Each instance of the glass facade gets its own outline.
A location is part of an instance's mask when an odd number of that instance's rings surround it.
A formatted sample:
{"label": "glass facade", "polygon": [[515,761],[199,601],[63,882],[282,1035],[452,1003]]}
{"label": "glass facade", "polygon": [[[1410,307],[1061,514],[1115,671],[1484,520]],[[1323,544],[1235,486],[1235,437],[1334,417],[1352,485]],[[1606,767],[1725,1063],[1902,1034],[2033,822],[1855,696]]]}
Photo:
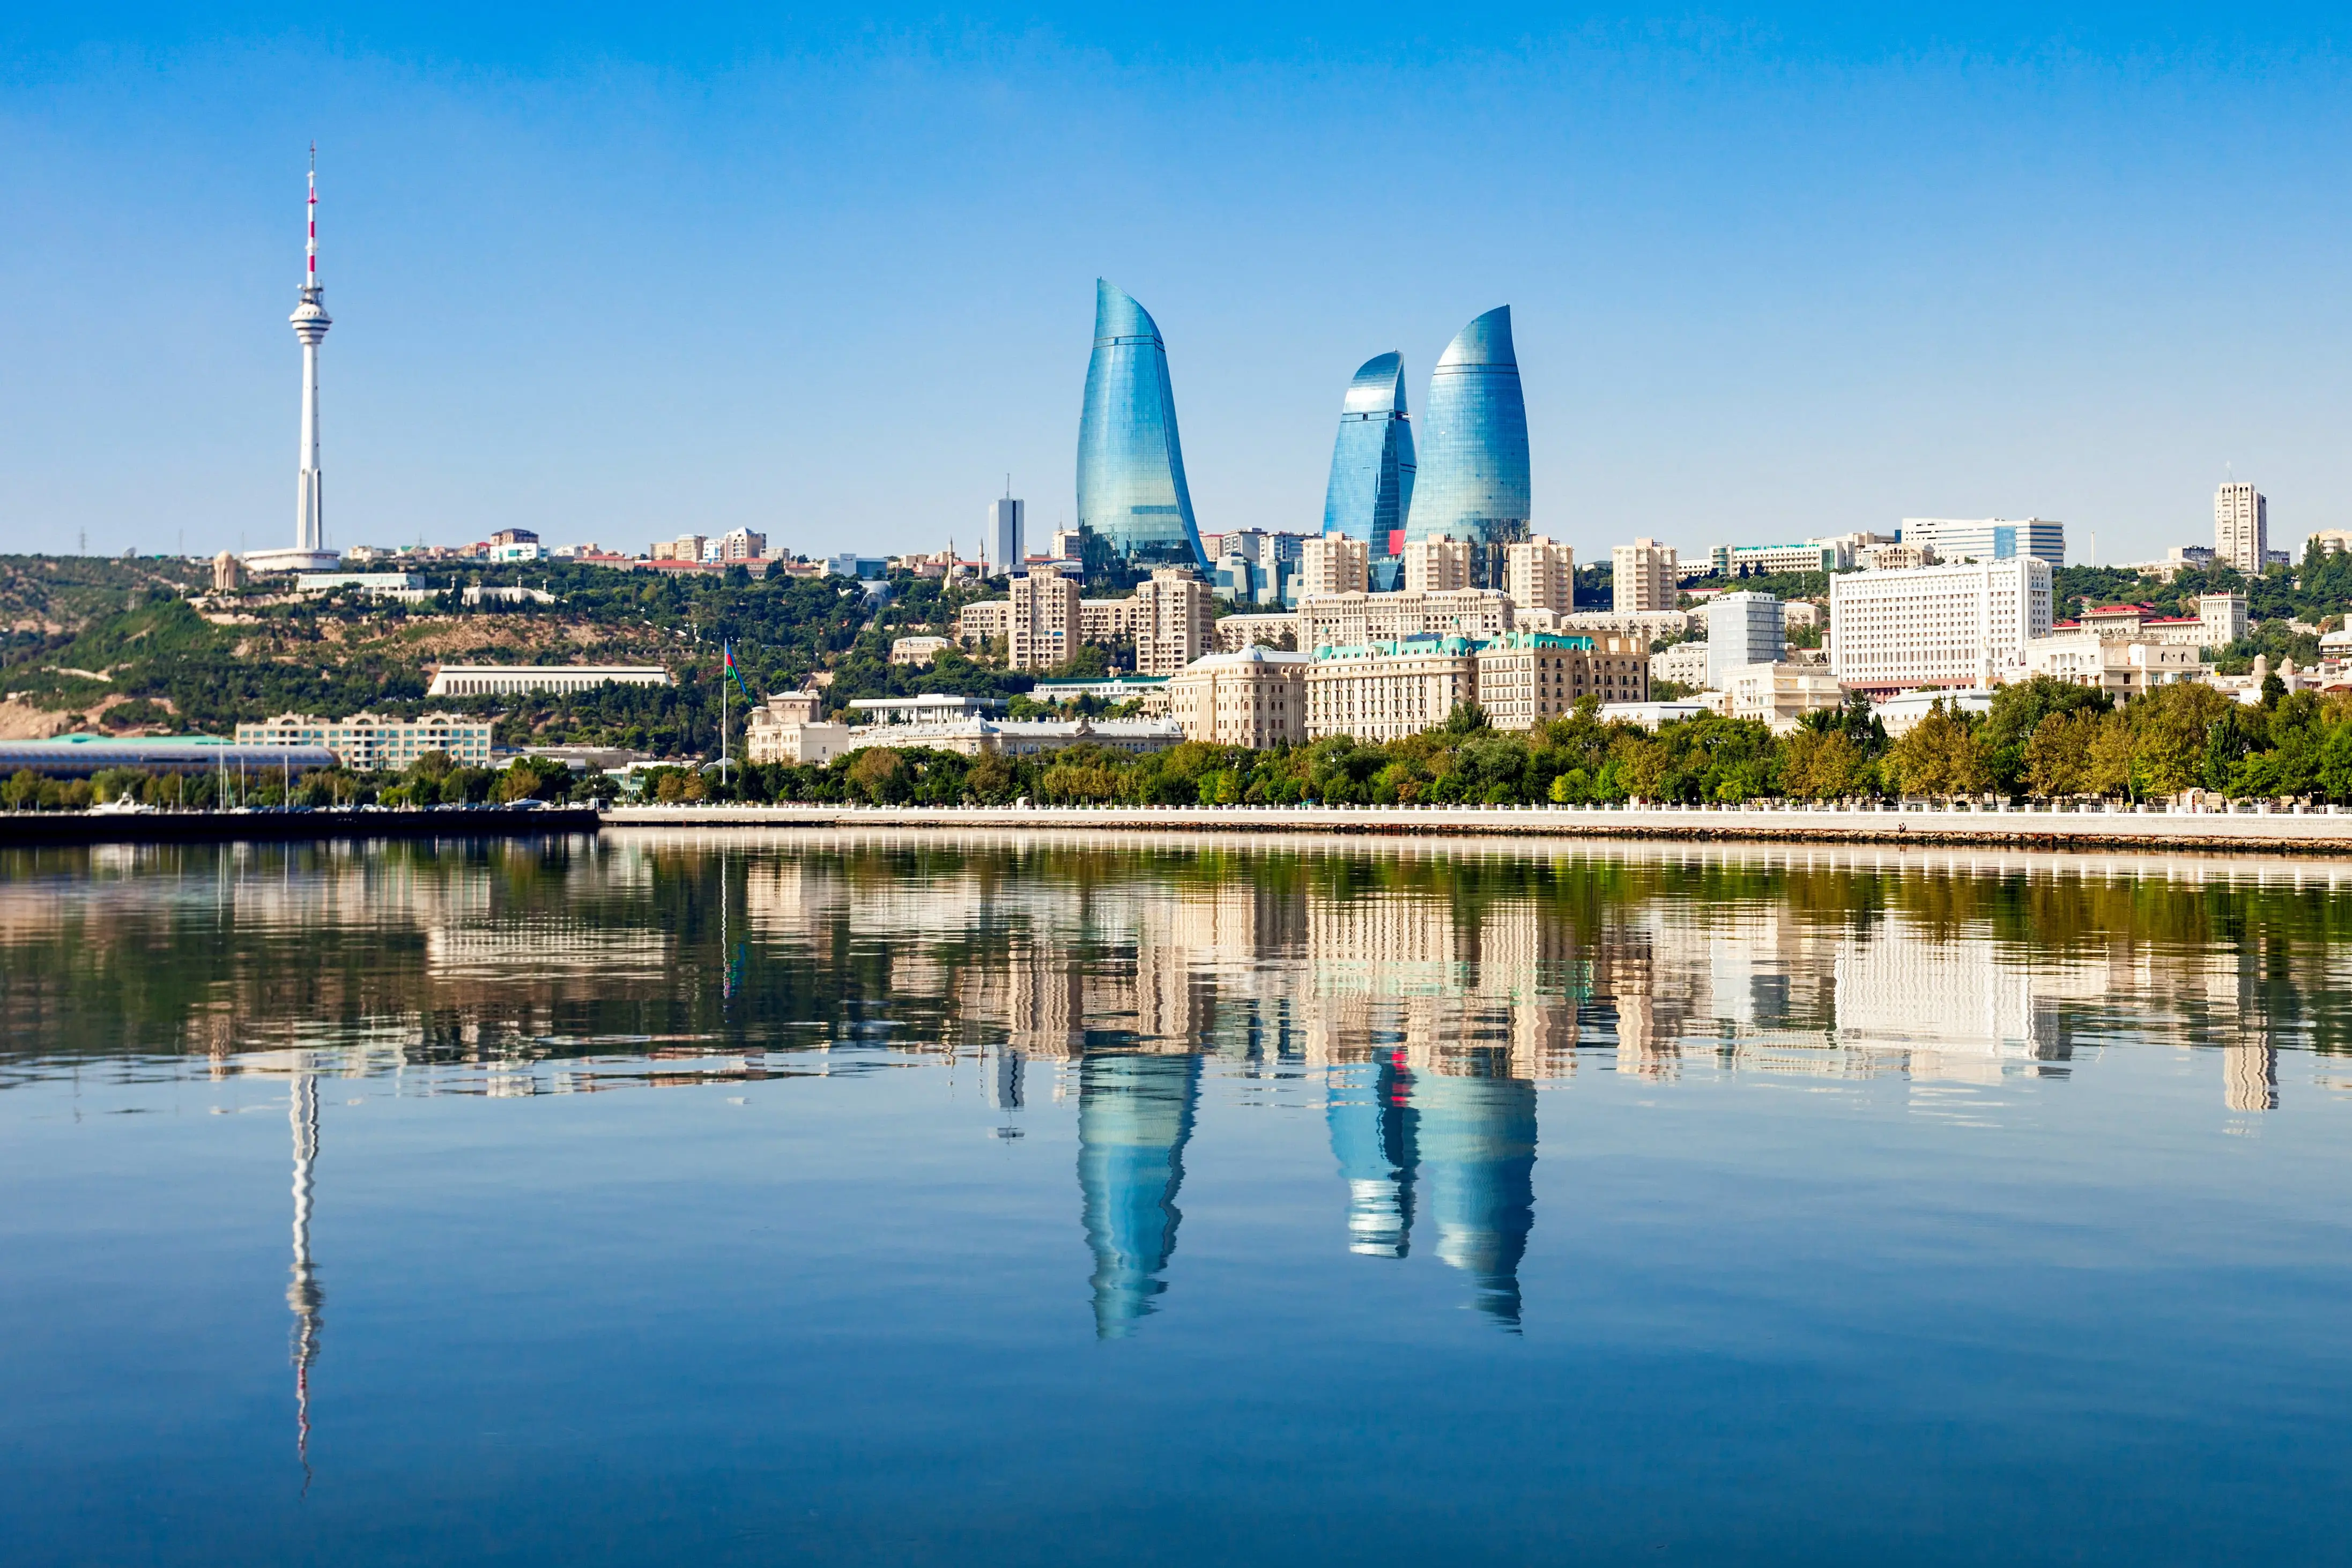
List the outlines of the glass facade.
{"label": "glass facade", "polygon": [[1164,344],[1153,319],[1133,298],[1098,278],[1097,319],[1079,434],[1076,480],[1078,525],[1127,565],[1172,564],[1208,569],[1186,484]]}
{"label": "glass facade", "polygon": [[1531,506],[1528,427],[1520,378],[1512,340],[1509,308],[1506,305],[1475,318],[1448,346],[1433,374],[1424,413],[1423,457],[1406,530],[1409,541],[1445,536],[1473,544],[1472,580],[1475,586],[1502,588],[1507,546],[1528,538]]}
{"label": "glass facade", "polygon": [[1342,534],[1368,543],[1371,580],[1376,588],[1394,588],[1400,563],[1393,546],[1407,524],[1415,480],[1416,461],[1406,402],[1401,353],[1391,351],[1367,361],[1356,373],[1345,396],[1328,489],[1323,532]]}

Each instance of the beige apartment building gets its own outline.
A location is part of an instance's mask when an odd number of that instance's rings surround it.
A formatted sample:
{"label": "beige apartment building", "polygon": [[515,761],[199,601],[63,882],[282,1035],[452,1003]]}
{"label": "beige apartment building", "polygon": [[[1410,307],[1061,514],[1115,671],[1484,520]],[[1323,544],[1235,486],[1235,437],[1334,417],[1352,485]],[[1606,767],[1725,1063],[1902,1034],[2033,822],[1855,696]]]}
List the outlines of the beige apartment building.
{"label": "beige apartment building", "polygon": [[1513,631],[1480,648],[1475,654],[1475,697],[1496,728],[1524,729],[1567,714],[1587,695],[1607,703],[1647,701],[1650,661],[1645,643],[1634,638],[1606,634],[1596,637]]}
{"label": "beige apartment building", "polygon": [[1214,651],[1222,653],[1237,652],[1251,646],[1281,647],[1286,643],[1291,649],[1301,649],[1303,640],[1300,617],[1295,612],[1233,614],[1216,620],[1213,624]]}
{"label": "beige apartment building", "polygon": [[1181,568],[1156,569],[1150,579],[1138,585],[1130,600],[1131,631],[1136,648],[1136,674],[1173,676],[1211,650],[1213,644],[1214,605],[1211,588],[1190,571]]}
{"label": "beige apartment building", "polygon": [[1429,635],[1459,635],[1484,641],[1497,637],[1513,627],[1511,601],[1501,590],[1464,589],[1446,591],[1415,591],[1307,596],[1299,601],[1297,645],[1303,652],[1327,646],[1348,646]]}
{"label": "beige apartment building", "polygon": [[1313,594],[1360,593],[1369,591],[1369,545],[1344,534],[1326,534],[1307,539],[1302,547],[1292,578],[1298,597]]}
{"label": "beige apartment building", "polygon": [[1541,535],[1507,547],[1506,591],[1517,612],[1549,612],[1560,616],[1573,613],[1574,553],[1571,548]]}
{"label": "beige apartment building", "polygon": [[1727,716],[1765,722],[1777,735],[1794,731],[1805,713],[1838,708],[1845,702],[1843,688],[1824,665],[1769,663],[1729,667],[1720,674]]}
{"label": "beige apartment building", "polygon": [[1679,565],[1676,549],[1650,538],[1638,538],[1633,544],[1612,548],[1612,609],[1621,614],[1675,610],[1679,600]]}
{"label": "beige apartment building", "polygon": [[1063,664],[1081,646],[1134,640],[1139,674],[1171,674],[1211,649],[1216,639],[1212,590],[1186,568],[1161,568],[1125,600],[1081,600],[1079,583],[1056,572],[1034,571],[1012,579],[1009,598],[967,605],[960,613],[957,634],[968,645],[1004,636],[1010,668],[1047,669]]}
{"label": "beige apartment building", "polygon": [[1459,635],[1318,648],[1307,669],[1307,739],[1342,735],[1368,742],[1393,740],[1441,726],[1457,705],[1475,698],[1478,671],[1475,641]]}
{"label": "beige apartment building", "polygon": [[1065,664],[1083,641],[1079,583],[1057,573],[1032,573],[1012,578],[1009,599],[1007,641],[1008,666],[1016,670],[1052,668]]}
{"label": "beige apartment building", "polygon": [[2127,703],[2162,685],[2199,678],[2203,669],[2198,647],[2141,638],[2103,636],[2096,627],[2055,632],[2029,642],[2025,649],[2025,676],[2048,675],[2067,683],[2104,689],[2121,703]]}
{"label": "beige apartment building", "polygon": [[2215,550],[2217,559],[2248,576],[2259,576],[2264,569],[2268,549],[2266,499],[2252,483],[2226,483],[2217,488],[2215,502]]}
{"label": "beige apartment building", "polygon": [[1402,554],[1402,580],[1405,592],[1452,592],[1470,588],[1472,546],[1467,542],[1443,537],[1407,542]]}
{"label": "beige apartment building", "polygon": [[1181,726],[1186,739],[1221,745],[1262,747],[1305,739],[1307,654],[1253,647],[1241,652],[1204,655],[1169,679],[1165,688],[1169,716]]}
{"label": "beige apartment building", "polygon": [[847,724],[822,722],[824,694],[812,690],[774,694],[750,713],[743,734],[746,759],[753,764],[812,764],[824,762],[848,749],[851,728]]}

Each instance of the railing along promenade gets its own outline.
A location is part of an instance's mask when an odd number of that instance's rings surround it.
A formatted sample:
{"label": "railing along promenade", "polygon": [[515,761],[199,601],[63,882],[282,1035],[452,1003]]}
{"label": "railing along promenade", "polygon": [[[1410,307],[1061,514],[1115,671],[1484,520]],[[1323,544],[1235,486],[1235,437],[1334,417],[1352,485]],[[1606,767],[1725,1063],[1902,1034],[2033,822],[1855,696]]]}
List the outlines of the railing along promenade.
{"label": "railing along promenade", "polygon": [[1018,805],[995,807],[701,804],[619,806],[602,813],[606,827],[890,827],[945,829],[992,828],[1353,833],[1366,834],[1969,843],[2053,847],[2119,847],[2314,852],[2352,851],[2352,810],[2242,802],[2231,809],[2096,802],[2051,806],[1909,801],[1861,804],[1752,802],[1738,805],[1096,806]]}

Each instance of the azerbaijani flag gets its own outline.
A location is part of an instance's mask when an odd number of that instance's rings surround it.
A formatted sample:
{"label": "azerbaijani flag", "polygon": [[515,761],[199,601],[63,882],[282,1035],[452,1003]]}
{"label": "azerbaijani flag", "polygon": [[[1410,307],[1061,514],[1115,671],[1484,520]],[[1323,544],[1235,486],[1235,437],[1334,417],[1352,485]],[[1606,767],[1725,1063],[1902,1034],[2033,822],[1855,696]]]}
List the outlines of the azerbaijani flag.
{"label": "azerbaijani flag", "polygon": [[723,644],[723,671],[722,681],[730,675],[745,696],[748,703],[757,705],[733,657],[730,641]]}

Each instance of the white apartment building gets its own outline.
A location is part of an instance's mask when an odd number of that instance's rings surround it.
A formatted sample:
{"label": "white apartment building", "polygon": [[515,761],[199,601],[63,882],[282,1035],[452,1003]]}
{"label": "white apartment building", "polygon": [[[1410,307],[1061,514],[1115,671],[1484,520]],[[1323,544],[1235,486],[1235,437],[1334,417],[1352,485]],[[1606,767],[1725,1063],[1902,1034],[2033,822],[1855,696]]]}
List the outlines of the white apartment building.
{"label": "white apartment building", "polygon": [[1750,575],[1771,575],[1838,571],[1853,565],[1853,548],[1840,540],[1827,539],[1794,544],[1736,546],[1717,545],[1710,552],[1711,574],[1728,579],[1744,571]]}
{"label": "white apartment building", "polygon": [[1469,637],[1447,636],[1318,648],[1307,671],[1307,738],[1345,735],[1367,742],[1394,740],[1443,725],[1456,705],[1475,699],[1477,678],[1476,645]]}
{"label": "white apartment building", "polygon": [[1998,517],[1986,519],[1904,518],[1900,531],[1903,543],[1923,547],[1941,562],[2004,560],[2023,556],[2042,559],[2054,569],[2064,565],[2064,525],[2061,522],[2033,517],[2015,521]]}
{"label": "white apartment building", "polygon": [[1308,654],[1252,647],[1241,652],[1203,655],[1166,681],[1167,715],[1181,727],[1187,739],[1221,745],[1262,747],[1305,739]]}
{"label": "white apartment building", "polygon": [[1470,587],[1471,544],[1443,537],[1406,542],[1402,557],[1403,590],[1408,592],[1453,592]]}
{"label": "white apartment building", "polygon": [[1583,698],[1591,695],[1607,702],[1637,702],[1648,699],[1649,661],[1645,644],[1631,638],[1569,636],[1514,631],[1475,650],[1475,697],[1497,729],[1525,729],[1567,714]]}
{"label": "white apartment building", "polygon": [[1361,593],[1369,590],[1370,546],[1345,534],[1330,533],[1307,539],[1302,546],[1292,580],[1299,598],[1308,594]]}
{"label": "white apartment building", "polygon": [[654,541],[649,549],[649,558],[657,560],[678,560],[698,562],[703,559],[707,542],[706,537],[698,534],[688,534],[670,540]]}
{"label": "white apartment building", "polygon": [[1571,548],[1541,535],[1507,547],[1506,554],[1506,591],[1516,612],[1549,612],[1559,616],[1573,613],[1574,553]]}
{"label": "white apartment building", "polygon": [[1679,566],[1675,549],[1651,538],[1637,538],[1633,544],[1612,548],[1612,609],[1620,613],[1671,611],[1677,607],[1679,596]]}
{"label": "white apartment building", "polygon": [[2070,684],[2099,687],[2125,704],[2161,685],[2198,678],[2203,670],[2197,647],[2167,643],[2142,638],[2118,639],[2102,636],[2095,627],[2055,632],[2027,643],[2024,676],[2047,675]]}
{"label": "white apartment building", "polygon": [[1785,630],[1780,601],[1774,595],[1749,591],[1722,594],[1706,605],[1707,687],[1722,692],[1729,671],[1761,664],[1778,664],[1785,651]]}
{"label": "white apartment building", "polygon": [[2252,483],[2225,483],[2218,487],[2215,499],[2215,551],[2217,559],[2248,576],[2260,575],[2268,559],[2266,499]]}
{"label": "white apartment building", "polygon": [[2023,668],[2026,643],[2050,633],[2053,623],[2051,564],[2034,556],[2021,555],[2002,560],[1839,575],[1831,579],[1830,668],[1841,685],[1874,693],[1895,693],[1919,687],[1989,685]]}
{"label": "white apartment building", "polygon": [[2219,648],[2244,639],[2249,633],[2251,625],[2247,595],[2235,593],[2200,595],[2199,620],[2203,630],[2202,646]]}
{"label": "white apartment building", "polygon": [[1031,573],[1011,579],[1006,632],[1008,665],[1016,670],[1053,668],[1066,663],[1082,643],[1079,583],[1057,573]]}
{"label": "white apartment building", "polygon": [[288,714],[256,723],[239,723],[235,737],[237,746],[326,747],[341,766],[354,771],[397,771],[430,753],[441,752],[463,766],[488,767],[491,760],[492,723],[436,713],[415,720],[392,719],[363,713],[339,719]]}
{"label": "white apartment building", "polygon": [[667,669],[660,666],[582,665],[509,666],[440,665],[426,693],[428,697],[590,691],[607,683],[628,685],[666,686],[675,684]]}
{"label": "white apartment building", "polygon": [[1094,719],[1025,721],[972,718],[895,726],[865,726],[851,730],[846,751],[878,747],[949,750],[968,757],[986,755],[1041,755],[1084,743],[1133,754],[1162,751],[1184,740],[1182,731],[1171,719]]}
{"label": "white apartment building", "polygon": [[1650,655],[1649,665],[1652,681],[1668,682],[1692,688],[1704,688],[1708,685],[1708,643],[1703,640],[1681,643]]}
{"label": "white apartment building", "polygon": [[1844,703],[1843,692],[1835,677],[1822,665],[1766,663],[1727,669],[1722,673],[1720,689],[1725,695],[1728,717],[1764,721],[1777,735],[1794,731],[1805,713],[1837,708]]}
{"label": "white apartment building", "polygon": [[2339,554],[2352,552],[2352,530],[2339,529],[2319,529],[2310,536],[2311,542],[2316,545],[2324,554]]}
{"label": "white apartment building", "polygon": [[1465,589],[1451,591],[1318,595],[1302,598],[1297,612],[1298,649],[1307,652],[1324,646],[1349,646],[1428,635],[1460,635],[1486,641],[1498,636],[1514,626],[1511,601],[1501,590]]}

